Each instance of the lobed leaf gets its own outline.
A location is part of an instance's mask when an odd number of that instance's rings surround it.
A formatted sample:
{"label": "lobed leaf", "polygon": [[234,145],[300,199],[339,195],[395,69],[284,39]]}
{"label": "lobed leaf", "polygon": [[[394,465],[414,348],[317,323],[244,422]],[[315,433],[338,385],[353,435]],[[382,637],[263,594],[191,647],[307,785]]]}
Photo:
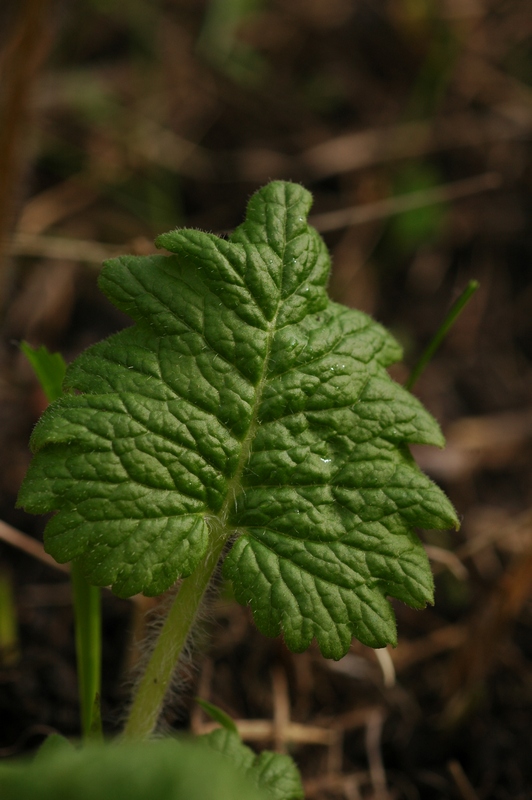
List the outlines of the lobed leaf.
{"label": "lobed leaf", "polygon": [[238,734],[226,729],[218,729],[198,739],[211,749],[223,755],[240,773],[244,775],[271,800],[303,800],[304,794],[301,777],[295,764],[290,756],[269,751],[263,751],[260,755],[256,755],[253,751],[242,742]]}
{"label": "lobed leaf", "polygon": [[64,384],[69,392],[48,408],[31,437],[35,455],[20,493],[19,503],[35,513],[57,511],[45,530],[45,549],[61,562],[79,558],[91,583],[112,586],[120,596],[162,593],[180,576],[190,575],[206,554],[213,523],[235,542],[224,560],[224,574],[233,581],[237,600],[251,605],[258,627],[270,637],[283,633],[288,647],[299,652],[315,637],[324,655],[340,659],[354,636],[376,648],[395,641],[395,622],[388,595],[419,608],[432,601],[432,578],[424,549],[413,531],[414,527],[445,528],[459,524],[448,498],[416,467],[408,448],[409,443],[444,444],[437,423],[411,394],[390,379],[385,369],[402,355],[396,340],[368,316],[329,301],[325,288],[331,264],[324,243],[306,221],[311,199],[309,193],[297,184],[273,182],[252,196],[245,221],[228,240],[194,230],[175,230],[156,240],[173,255],[115,258],[104,265],[99,285],[111,300],[137,323],[87,350],[69,367]]}

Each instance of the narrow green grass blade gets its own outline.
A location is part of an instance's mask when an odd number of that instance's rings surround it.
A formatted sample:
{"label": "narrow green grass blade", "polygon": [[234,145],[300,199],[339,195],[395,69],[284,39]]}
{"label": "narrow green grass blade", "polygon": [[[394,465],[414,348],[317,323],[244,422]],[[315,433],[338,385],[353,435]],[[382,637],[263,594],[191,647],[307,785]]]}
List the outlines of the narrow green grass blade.
{"label": "narrow green grass blade", "polygon": [[78,562],[74,561],[71,564],[71,574],[75,620],[76,645],[83,739],[87,741],[102,738],[100,710],[101,668],[101,588],[91,586],[87,581]]}
{"label": "narrow green grass blade", "polygon": [[233,719],[229,715],[216,705],[196,696],[196,701],[201,707],[214,721],[219,723],[224,728],[238,735],[238,729]]}
{"label": "narrow green grass blade", "polygon": [[12,582],[8,573],[2,570],[0,572],[0,667],[14,667],[18,662],[20,655],[17,614],[13,591]]}
{"label": "narrow green grass blade", "polygon": [[22,351],[30,363],[34,371],[49,402],[52,402],[60,397],[62,389],[62,385],[66,370],[66,364],[60,353],[50,353],[44,345],[38,348],[34,348],[24,341],[19,345]]}
{"label": "narrow green grass blade", "polygon": [[471,280],[465,289],[452,306],[446,318],[422,354],[405,384],[405,388],[411,391],[413,387],[441,344],[449,331],[473,295],[479,287],[479,282],[475,280]]}
{"label": "narrow green grass blade", "polygon": [[[100,588],[89,584],[83,574],[79,565],[73,560],[71,567],[71,576],[75,622],[77,663],[83,737],[85,740],[101,738],[100,697],[101,675],[101,607]],[[32,348],[27,342],[21,342],[21,349],[29,361],[48,400],[52,402],[61,396],[63,379],[66,371],[66,364],[60,353],[50,353],[46,347]]]}

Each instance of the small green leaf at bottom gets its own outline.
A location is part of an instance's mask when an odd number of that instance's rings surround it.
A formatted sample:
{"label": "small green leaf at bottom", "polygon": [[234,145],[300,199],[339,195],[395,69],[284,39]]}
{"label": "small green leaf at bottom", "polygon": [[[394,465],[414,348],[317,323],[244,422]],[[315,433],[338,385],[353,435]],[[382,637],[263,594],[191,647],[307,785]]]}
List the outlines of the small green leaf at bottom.
{"label": "small green leaf at bottom", "polygon": [[78,750],[57,742],[47,746],[32,763],[25,760],[3,761],[0,767],[0,795],[3,800],[102,800],[217,800],[267,800],[276,796],[258,788],[258,782],[232,764],[230,759],[213,752],[207,753],[205,745],[197,741],[165,739],[140,743],[115,743],[111,745],[88,745]]}
{"label": "small green leaf at bottom", "polygon": [[199,741],[204,741],[209,747],[224,755],[228,760],[253,781],[258,788],[264,791],[271,800],[302,800],[304,793],[299,772],[294,762],[290,756],[266,751],[257,756],[250,748],[243,744],[238,735],[228,730],[220,729],[201,737]]}

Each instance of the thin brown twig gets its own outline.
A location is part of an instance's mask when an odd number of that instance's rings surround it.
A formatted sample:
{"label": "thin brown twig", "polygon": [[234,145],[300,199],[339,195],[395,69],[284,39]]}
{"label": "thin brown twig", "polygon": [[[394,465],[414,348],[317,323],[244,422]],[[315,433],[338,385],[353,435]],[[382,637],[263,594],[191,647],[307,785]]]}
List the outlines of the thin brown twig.
{"label": "thin brown twig", "polygon": [[424,548],[430,560],[445,566],[459,581],[466,581],[469,576],[469,572],[455,552],[437,546],[425,544]]}
{"label": "thin brown twig", "polygon": [[311,216],[309,221],[319,232],[326,232],[354,225],[358,225],[436,204],[447,202],[497,188],[501,185],[501,177],[495,173],[490,172],[484,174],[450,183],[385,199],[374,203],[346,208]]}
{"label": "thin brown twig", "polygon": [[5,542],[19,549],[46,564],[58,570],[68,573],[70,572],[70,568],[68,564],[59,564],[53,557],[46,553],[41,542],[0,520],[0,540]]}
{"label": "thin brown twig", "polygon": [[304,782],[305,797],[310,798],[318,795],[322,797],[322,792],[326,791],[331,792],[343,792],[345,797],[349,800],[357,800],[362,796],[358,788],[367,786],[370,782],[370,777],[368,773],[364,771],[347,774],[328,774],[315,778],[310,778]]}
{"label": "thin brown twig", "polygon": [[[309,744],[329,746],[335,742],[339,735],[338,731],[290,721],[284,728],[284,740],[286,744]],[[240,736],[244,741],[254,741],[261,742],[275,740],[275,725],[272,720],[262,719],[251,720],[239,719],[234,721]],[[217,722],[207,722],[201,724],[198,732],[202,734],[210,732],[220,727]]]}
{"label": "thin brown twig", "polygon": [[100,193],[98,187],[91,184],[90,177],[82,174],[75,174],[63,181],[38,193],[25,204],[18,220],[17,233],[38,235],[43,233],[48,228],[69,217],[82,211],[96,201]]}
{"label": "thin brown twig", "polygon": [[367,168],[382,163],[408,158],[418,158],[431,153],[458,147],[478,147],[490,142],[511,141],[528,135],[531,121],[520,122],[504,119],[497,113],[481,118],[469,113],[440,118],[430,122],[411,122],[344,134],[325,141],[302,153],[298,160],[306,174],[321,178]]}
{"label": "thin brown twig", "polygon": [[[482,175],[416,192],[409,193],[366,205],[347,208],[310,217],[309,222],[320,231],[324,232],[344,227],[362,224],[433,204],[447,202],[496,188],[500,185],[500,177],[493,173],[486,173]],[[36,235],[19,232],[14,235],[8,248],[11,255],[22,256],[30,256],[82,262],[99,266],[105,260],[135,249],[131,244],[112,245],[90,240],[80,240],[63,237]]]}
{"label": "thin brown twig", "polygon": [[[274,720],[262,719],[234,719],[240,737],[245,741],[272,742],[279,751],[286,752],[287,744],[307,744],[320,745],[328,747],[335,746],[341,740],[342,732],[331,727],[304,724],[291,721],[290,716],[290,705],[285,673],[280,668],[272,673],[274,701]],[[219,723],[212,721],[202,722],[203,712],[198,705],[193,713],[191,722],[193,732],[197,735],[208,733],[220,727]],[[208,662],[203,671],[199,689],[200,696],[209,698],[209,687],[212,675],[212,662]]]}
{"label": "thin brown twig", "polygon": [[459,792],[463,800],[480,800],[477,793],[470,782],[461,765],[457,760],[451,760],[447,765]]}
{"label": "thin brown twig", "polygon": [[85,262],[85,263],[101,265],[102,261],[120,254],[129,248],[124,246],[107,245],[96,241],[72,239],[61,237],[36,235],[19,232],[13,236],[9,249],[10,255],[25,256],[33,256],[43,258]]}
{"label": "thin brown twig", "polygon": [[273,722],[274,724],[274,747],[277,752],[286,753],[287,748],[286,743],[285,732],[290,723],[290,700],[286,675],[283,669],[277,665],[272,671],[273,704],[274,708]]}
{"label": "thin brown twig", "polygon": [[423,637],[414,640],[400,639],[399,644],[392,654],[394,665],[397,672],[404,670],[444,652],[457,649],[462,646],[469,636],[466,625],[452,624],[437,629]]}
{"label": "thin brown twig", "polygon": [[[501,115],[501,109],[495,108],[485,117],[470,113],[456,114],[428,121],[398,123],[388,126],[352,132],[333,137],[311,147],[297,156],[291,156],[266,148],[244,148],[236,154],[225,154],[225,165],[234,163],[234,174],[246,180],[260,182],[288,174],[297,175],[307,180],[325,178],[369,168],[381,164],[406,159],[420,158],[428,154],[458,148],[478,148],[490,143],[514,141],[530,136],[531,122],[529,117],[516,119]],[[212,167],[210,173],[216,173],[218,160],[211,154]]]}

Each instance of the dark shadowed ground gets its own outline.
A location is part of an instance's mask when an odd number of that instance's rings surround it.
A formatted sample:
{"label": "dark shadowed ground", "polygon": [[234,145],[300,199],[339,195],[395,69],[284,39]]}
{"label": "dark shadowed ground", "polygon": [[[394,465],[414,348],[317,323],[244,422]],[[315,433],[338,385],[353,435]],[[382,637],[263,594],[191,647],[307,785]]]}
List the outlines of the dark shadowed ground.
{"label": "dark shadowed ground", "polygon": [[[240,723],[248,742],[291,752],[302,769],[308,798],[514,800],[532,797],[532,162],[532,7],[527,0],[99,0],[4,0],[0,12],[0,298],[4,308],[0,360],[0,518],[39,540],[44,522],[15,509],[16,493],[29,462],[28,437],[46,403],[16,345],[22,339],[61,351],[68,361],[89,344],[129,323],[96,289],[101,259],[118,252],[151,253],[156,234],[180,225],[222,232],[240,223],[249,194],[273,177],[301,181],[315,194],[314,219],[333,255],[332,295],[336,300],[369,312],[391,329],[405,347],[405,363],[392,371],[401,383],[468,280],[477,278],[481,287],[416,386],[416,393],[439,420],[449,442],[446,450],[418,449],[418,462],[450,495],[463,521],[460,533],[422,532],[436,575],[436,606],[419,613],[397,604],[399,647],[381,656],[356,643],[342,662],[326,662],[315,648],[294,657],[280,641],[265,640],[226,590],[207,625],[212,637],[198,647],[198,666],[185,677],[185,690],[167,716],[169,724],[200,730],[207,722],[191,700],[196,693],[222,706]],[[18,644],[4,652],[0,672],[0,756],[34,749],[51,729],[76,737],[79,727],[70,594],[65,573],[0,540],[0,631],[9,628],[9,594],[13,592]],[[142,606],[104,594],[104,721],[109,733],[119,725],[134,626],[142,626]]]}

